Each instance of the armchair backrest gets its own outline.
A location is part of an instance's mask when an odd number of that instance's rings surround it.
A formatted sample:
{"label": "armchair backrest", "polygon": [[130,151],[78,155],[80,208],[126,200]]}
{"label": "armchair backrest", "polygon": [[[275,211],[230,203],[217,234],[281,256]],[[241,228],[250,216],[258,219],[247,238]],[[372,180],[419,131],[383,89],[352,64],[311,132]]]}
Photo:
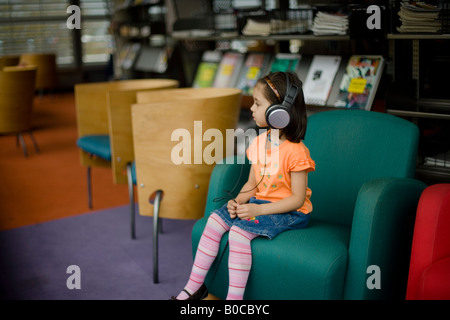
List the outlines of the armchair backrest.
{"label": "armchair backrest", "polygon": [[11,67],[5,67],[0,72],[0,133],[15,133],[31,129],[32,123],[32,109],[35,91],[34,87],[34,83],[37,71],[35,66],[21,67]]}
{"label": "armchair backrest", "polygon": [[0,69],[1,71],[4,67],[11,66],[16,66],[18,65],[20,60],[20,56],[18,55],[3,55],[5,56],[0,56]]}
{"label": "armchair backrest", "polygon": [[450,267],[450,183],[439,183],[427,187],[423,192],[420,198],[417,209],[412,246],[406,300],[426,299],[438,300],[445,299],[450,299],[450,275],[448,271]]}
{"label": "armchair backrest", "polygon": [[375,178],[384,177],[414,177],[417,154],[419,132],[417,126],[408,121],[391,115],[360,110],[338,110],[327,112],[322,112],[309,116],[305,141],[316,164],[316,171],[308,174],[308,184],[312,191],[313,212],[311,218],[346,225],[351,225],[353,214],[358,193],[361,187],[365,182]]}
{"label": "armchair backrest", "polygon": [[56,54],[52,53],[25,53],[21,54],[19,64],[25,66],[33,65],[37,67],[36,79],[35,84],[35,89],[39,90],[42,89],[52,89],[56,87],[58,82],[57,75],[57,71]]}

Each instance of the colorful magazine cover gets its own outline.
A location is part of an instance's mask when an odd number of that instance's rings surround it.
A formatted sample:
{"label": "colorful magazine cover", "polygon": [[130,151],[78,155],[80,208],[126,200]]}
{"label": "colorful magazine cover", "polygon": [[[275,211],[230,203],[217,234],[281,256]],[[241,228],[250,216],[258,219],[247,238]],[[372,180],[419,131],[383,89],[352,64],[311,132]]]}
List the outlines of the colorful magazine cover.
{"label": "colorful magazine cover", "polygon": [[219,51],[205,51],[202,57],[202,60],[199,65],[193,82],[193,87],[198,88],[212,87],[219,65],[222,55]]}
{"label": "colorful magazine cover", "polygon": [[257,80],[263,75],[267,66],[269,62],[270,55],[265,53],[249,53],[245,61],[240,77],[237,84],[237,88],[242,90],[243,95],[252,96],[253,94],[253,88],[256,84]]}
{"label": "colorful magazine cover", "polygon": [[270,71],[273,72],[278,72],[276,71],[285,72],[289,72],[296,73],[300,62],[301,56],[300,54],[299,54],[278,53],[275,57],[272,62]]}
{"label": "colorful magazine cover", "polygon": [[372,105],[384,66],[384,59],[380,56],[352,56],[347,65],[346,71],[342,79],[339,89],[339,94],[335,104],[336,107],[340,107],[352,109],[357,109],[370,110]]}
{"label": "colorful magazine cover", "polygon": [[238,76],[243,63],[244,58],[244,54],[239,52],[234,52],[230,51],[225,53],[224,53],[223,57],[220,63],[213,86],[216,87],[232,87],[235,85],[237,76]]}

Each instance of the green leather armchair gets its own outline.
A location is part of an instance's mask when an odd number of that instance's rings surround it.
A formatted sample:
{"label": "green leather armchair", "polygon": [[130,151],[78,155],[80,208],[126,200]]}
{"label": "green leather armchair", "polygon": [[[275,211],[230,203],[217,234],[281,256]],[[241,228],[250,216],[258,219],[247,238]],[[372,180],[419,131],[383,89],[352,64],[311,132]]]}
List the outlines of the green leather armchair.
{"label": "green leather armchair", "polygon": [[[405,295],[413,227],[418,200],[426,185],[414,179],[419,133],[415,125],[405,120],[386,114],[357,110],[337,110],[317,113],[309,117],[305,141],[316,164],[316,171],[308,175],[309,185],[312,190],[313,210],[309,226],[304,229],[284,232],[271,240],[259,237],[252,241],[253,261],[244,299],[403,299]],[[241,175],[237,191],[244,184],[248,176],[249,164],[227,164],[217,164],[210,180],[205,216],[196,223],[192,233],[193,251],[194,255],[209,213],[227,201],[215,202],[216,198],[225,196],[224,190],[231,190]],[[225,299],[228,288],[228,249],[225,245],[228,240],[227,233],[222,240],[219,254],[205,281],[210,293],[221,299]]]}

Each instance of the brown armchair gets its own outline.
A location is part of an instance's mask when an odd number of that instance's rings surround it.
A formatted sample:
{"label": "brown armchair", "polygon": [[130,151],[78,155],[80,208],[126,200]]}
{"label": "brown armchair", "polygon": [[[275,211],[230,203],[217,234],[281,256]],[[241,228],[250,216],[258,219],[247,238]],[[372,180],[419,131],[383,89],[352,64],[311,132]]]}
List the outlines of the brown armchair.
{"label": "brown armchair", "polygon": [[32,133],[32,110],[35,88],[36,66],[30,66],[26,67],[5,67],[0,73],[0,134],[15,134],[22,147],[25,158],[28,154],[23,135],[24,132],[28,132],[33,142],[36,152],[39,153],[39,148],[35,139]]}
{"label": "brown armchair", "polygon": [[33,65],[37,67],[37,70],[35,84],[35,90],[42,92],[45,90],[50,90],[56,88],[58,80],[57,77],[57,72],[56,55],[52,53],[29,53],[23,54],[20,57],[19,65],[24,66],[28,66]]}

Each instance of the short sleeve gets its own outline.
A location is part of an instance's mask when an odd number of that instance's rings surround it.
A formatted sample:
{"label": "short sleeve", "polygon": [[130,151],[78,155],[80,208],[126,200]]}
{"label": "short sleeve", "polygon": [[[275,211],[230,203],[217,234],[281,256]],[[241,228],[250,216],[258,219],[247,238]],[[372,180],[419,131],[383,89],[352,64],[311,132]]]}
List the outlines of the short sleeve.
{"label": "short sleeve", "polygon": [[310,172],[315,171],[315,162],[311,159],[296,159],[291,162],[289,167],[289,171],[303,171]]}
{"label": "short sleeve", "polygon": [[315,163],[310,156],[308,148],[302,143],[295,147],[295,150],[290,151],[290,156],[288,168],[288,171],[304,171],[308,172],[315,171]]}

